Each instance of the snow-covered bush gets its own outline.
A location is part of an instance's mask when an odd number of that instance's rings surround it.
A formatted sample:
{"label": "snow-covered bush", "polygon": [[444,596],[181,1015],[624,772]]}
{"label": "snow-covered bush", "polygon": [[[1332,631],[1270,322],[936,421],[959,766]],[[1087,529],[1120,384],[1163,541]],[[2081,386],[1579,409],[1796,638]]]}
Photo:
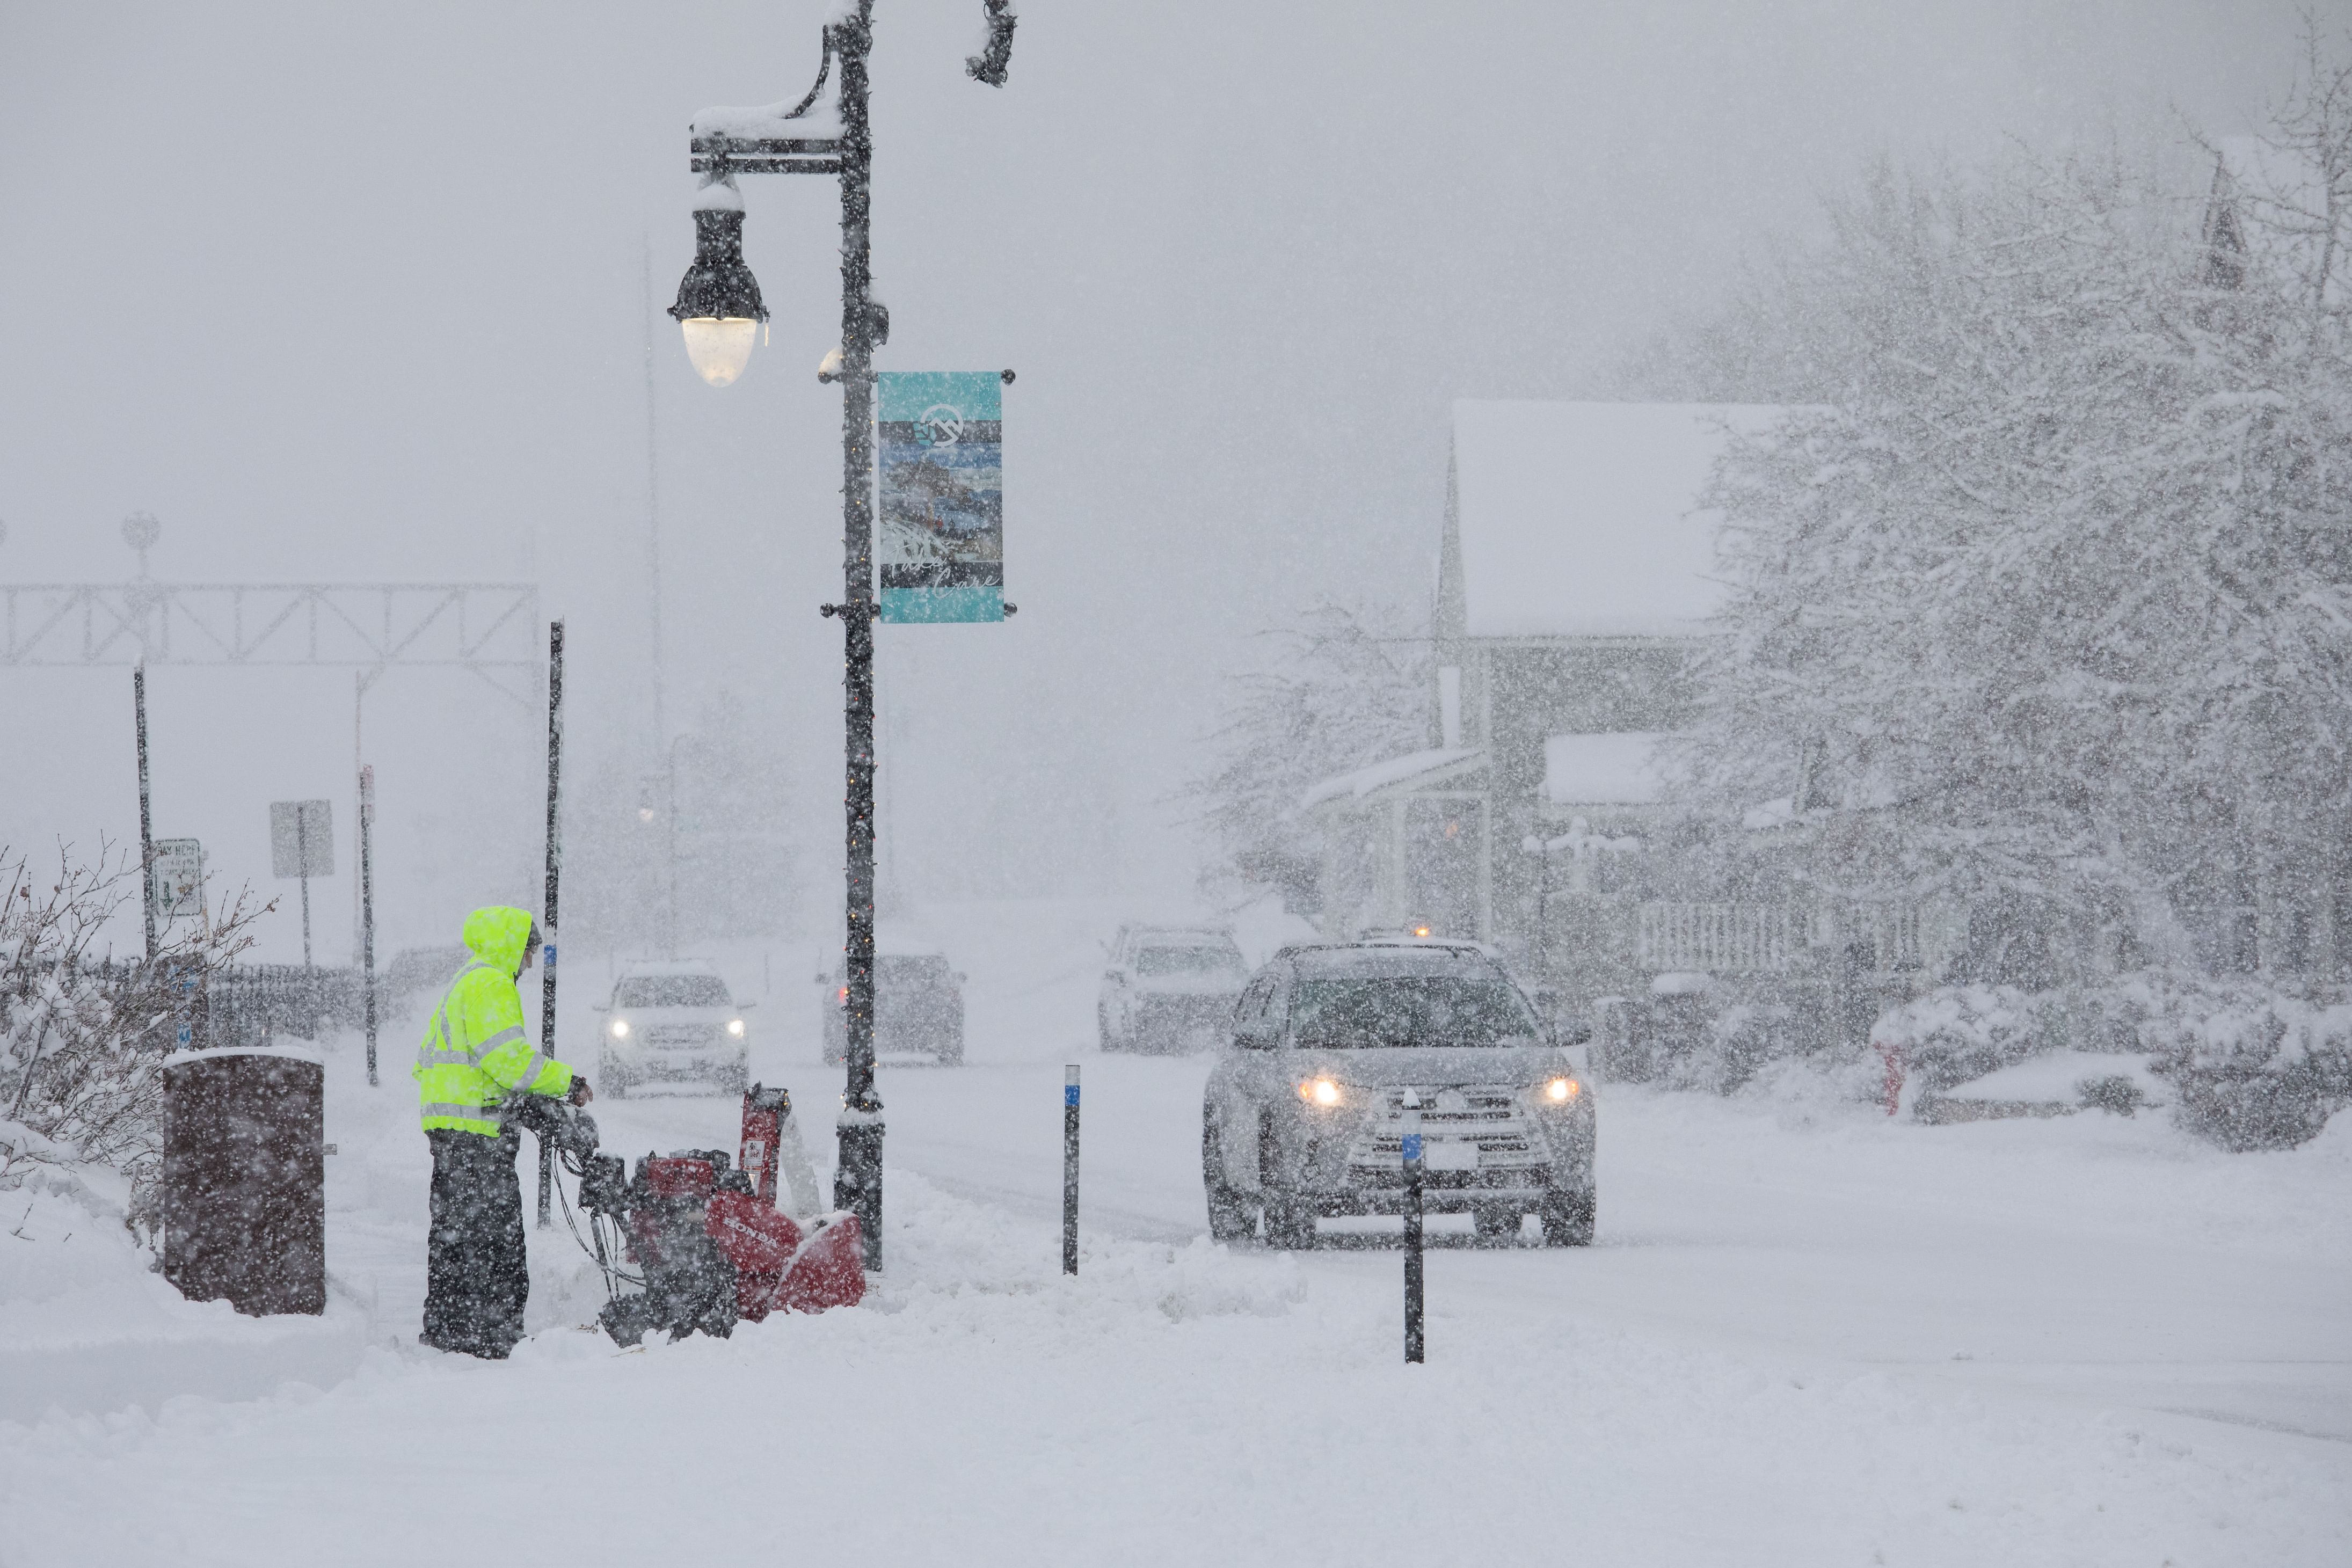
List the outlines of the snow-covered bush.
{"label": "snow-covered bush", "polygon": [[2300,998],[2259,982],[2224,983],[2162,971],[2129,977],[2105,998],[2111,1019],[2132,1031],[2178,1092],[2176,1118],[2186,1129],[2234,1150],[2294,1146],[2316,1135],[2333,1113],[2352,1103],[2352,1003]]}
{"label": "snow-covered bush", "polygon": [[151,1179],[162,1157],[162,1061],[176,1042],[177,1024],[201,1004],[201,992],[187,982],[249,946],[248,926],[265,909],[251,908],[242,896],[205,921],[182,925],[162,943],[154,963],[116,961],[97,947],[110,917],[137,895],[143,877],[138,861],[103,845],[95,862],[79,862],[61,845],[54,875],[37,874],[29,860],[0,852],[0,1188],[19,1186],[33,1166],[103,1166],[127,1176],[137,1187]]}
{"label": "snow-covered bush", "polygon": [[[2042,1053],[2064,1048],[2145,1054],[2152,1070],[2171,1084],[2175,1118],[2186,1130],[2233,1150],[2294,1146],[2318,1134],[2331,1113],[2352,1102],[2352,1002],[2299,996],[2263,980],[2219,981],[2185,972],[2153,970],[2128,975],[2086,993],[2025,992],[2013,988],[1962,986],[1939,988],[1882,1015],[1872,1031],[1873,1045],[1897,1054],[1903,1073],[1932,1089],[1949,1090]],[[2085,1101],[2126,1113],[2142,1102],[2130,1085],[2094,1085]]]}
{"label": "snow-covered bush", "polygon": [[2044,1014],[2034,997],[2013,987],[1960,986],[1940,988],[1883,1013],[1870,1032],[1873,1047],[1897,1054],[1906,1076],[1915,1076],[1934,1089],[1948,1089],[2024,1060],[2050,1047]]}
{"label": "snow-covered bush", "polygon": [[1727,1095],[1748,1084],[1767,1063],[1792,1051],[1794,1040],[1790,1009],[1781,1005],[1741,1002],[1724,1009],[1710,1020],[1707,1045],[1698,1064],[1698,1084]]}

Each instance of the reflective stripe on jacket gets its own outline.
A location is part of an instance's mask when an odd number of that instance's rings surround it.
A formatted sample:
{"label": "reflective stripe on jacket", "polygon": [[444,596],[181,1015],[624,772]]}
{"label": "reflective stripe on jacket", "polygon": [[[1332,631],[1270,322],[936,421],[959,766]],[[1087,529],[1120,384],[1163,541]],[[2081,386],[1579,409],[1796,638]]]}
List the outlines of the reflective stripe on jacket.
{"label": "reflective stripe on jacket", "polygon": [[503,1124],[502,1101],[518,1092],[560,1096],[569,1092],[573,1075],[570,1067],[538,1051],[527,1039],[516,979],[532,925],[524,910],[495,906],[475,911],[465,923],[464,940],[476,957],[452,980],[421,1041],[413,1074],[418,1082],[423,1126],[427,1130],[454,1129],[496,1137]]}

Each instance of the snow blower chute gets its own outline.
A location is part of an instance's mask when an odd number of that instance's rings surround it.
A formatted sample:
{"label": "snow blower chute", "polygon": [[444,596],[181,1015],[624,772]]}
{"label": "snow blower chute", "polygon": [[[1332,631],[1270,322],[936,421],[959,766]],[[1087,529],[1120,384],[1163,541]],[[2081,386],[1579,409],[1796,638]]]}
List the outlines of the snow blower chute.
{"label": "snow blower chute", "polygon": [[[719,1149],[692,1149],[640,1157],[632,1173],[622,1157],[600,1153],[593,1118],[546,1097],[531,1097],[517,1108],[523,1124],[555,1145],[562,1165],[579,1182],[579,1206],[590,1227],[582,1242],[605,1275],[610,1300],[598,1319],[616,1343],[634,1346],[649,1330],[665,1330],[674,1338],[696,1332],[725,1337],[739,1320],[759,1321],[776,1310],[814,1312],[859,1302],[865,1287],[859,1221],[851,1212],[816,1213],[817,1191],[785,1091],[754,1085],[744,1094],[739,1162]],[[777,1204],[780,1179],[791,1199],[790,1213]],[[566,1220],[579,1235],[567,1198]]]}

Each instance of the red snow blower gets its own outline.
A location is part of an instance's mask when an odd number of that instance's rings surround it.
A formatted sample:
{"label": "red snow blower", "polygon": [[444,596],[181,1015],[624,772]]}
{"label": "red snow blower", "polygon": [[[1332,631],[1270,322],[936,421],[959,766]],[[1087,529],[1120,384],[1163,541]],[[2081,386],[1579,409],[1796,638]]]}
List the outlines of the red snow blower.
{"label": "red snow blower", "polygon": [[[779,1310],[814,1312],[858,1303],[865,1290],[860,1222],[849,1212],[816,1213],[815,1183],[801,1147],[787,1091],[753,1085],[744,1095],[739,1164],[721,1149],[692,1149],[640,1157],[632,1173],[620,1156],[600,1153],[593,1118],[549,1097],[532,1096],[517,1108],[520,1120],[554,1145],[563,1167],[575,1176],[590,1236],[580,1239],[605,1276],[610,1299],[598,1320],[617,1344],[629,1347],[657,1328],[676,1338],[697,1332],[725,1338],[740,1320],[758,1321]],[[777,1207],[780,1176],[787,1187],[801,1219]]]}

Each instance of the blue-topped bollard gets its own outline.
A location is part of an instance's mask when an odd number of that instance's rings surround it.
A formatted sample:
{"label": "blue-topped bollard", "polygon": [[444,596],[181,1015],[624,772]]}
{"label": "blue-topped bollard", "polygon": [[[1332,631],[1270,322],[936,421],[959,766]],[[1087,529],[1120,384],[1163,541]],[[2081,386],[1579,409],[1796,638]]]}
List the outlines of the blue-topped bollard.
{"label": "blue-topped bollard", "polygon": [[1401,1145],[1404,1191],[1403,1207],[1405,1362],[1417,1364],[1423,1361],[1423,1155],[1420,1103],[1417,1092],[1407,1089],[1403,1102]]}
{"label": "blue-topped bollard", "polygon": [[1077,1273],[1077,1236],[1080,1104],[1079,1066],[1066,1065],[1064,1136],[1065,1172],[1064,1178],[1063,1271],[1069,1276]]}

